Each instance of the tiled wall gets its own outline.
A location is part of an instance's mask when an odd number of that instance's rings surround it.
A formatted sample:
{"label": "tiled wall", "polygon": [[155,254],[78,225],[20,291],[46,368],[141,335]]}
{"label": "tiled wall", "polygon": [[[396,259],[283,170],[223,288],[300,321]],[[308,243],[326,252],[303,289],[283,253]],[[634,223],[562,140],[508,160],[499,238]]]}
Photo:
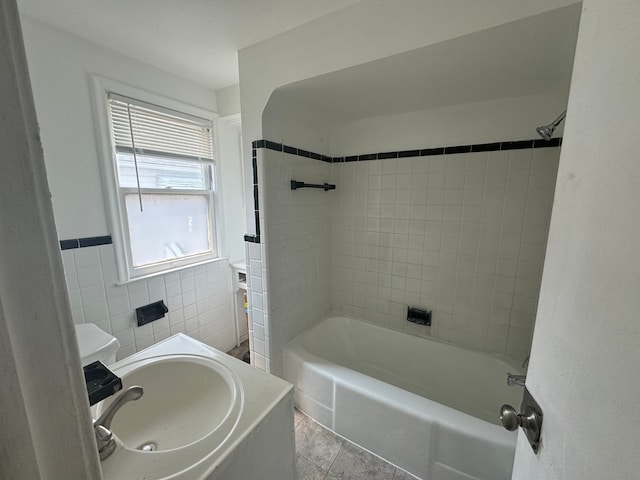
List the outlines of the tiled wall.
{"label": "tiled wall", "polygon": [[[428,335],[490,352],[506,353],[522,359],[529,351],[540,283],[560,148],[537,148],[390,159],[373,161],[333,164],[338,188],[333,207],[332,303],[335,311],[414,334]],[[433,327],[419,326],[406,321],[407,305],[433,309]]]}
{"label": "tiled wall", "polygon": [[[113,244],[97,246],[62,250],[62,255],[74,323],[95,323],[103,330],[114,335],[119,341],[121,346],[116,359],[123,358],[179,332],[185,333],[225,352],[235,347],[235,330],[230,269],[226,259],[143,280],[136,281],[124,286],[116,285],[117,275]],[[138,328],[135,318],[135,308],[163,299],[169,310],[165,317]]]}
{"label": "tiled wall", "polygon": [[245,242],[248,295],[249,338],[251,355],[251,364],[264,371],[270,372],[270,341],[271,337],[270,326],[270,315],[268,309],[268,297],[266,268],[264,260],[266,257],[264,244]]}
{"label": "tiled wall", "polygon": [[[417,335],[431,336],[473,348],[523,358],[529,351],[538,296],[559,156],[558,140],[552,143],[527,141],[334,158],[287,153],[292,148],[269,142],[257,150],[262,244],[247,244],[250,269],[252,347],[258,364],[278,374],[281,346],[332,311]],[[433,327],[418,326],[405,321],[407,305],[433,309]],[[336,183],[336,191],[308,190],[290,191],[290,179],[314,183]]]}
{"label": "tiled wall", "polygon": [[330,197],[334,192],[310,189],[291,190],[290,181],[294,179],[310,183],[324,183],[330,180],[330,164],[313,159],[283,152],[260,148],[257,152],[257,164],[260,180],[259,197],[262,244],[247,243],[249,264],[248,269],[251,309],[252,351],[255,355],[254,363],[276,374],[281,374],[281,351],[284,344],[331,312],[330,284],[331,246],[331,208]]}

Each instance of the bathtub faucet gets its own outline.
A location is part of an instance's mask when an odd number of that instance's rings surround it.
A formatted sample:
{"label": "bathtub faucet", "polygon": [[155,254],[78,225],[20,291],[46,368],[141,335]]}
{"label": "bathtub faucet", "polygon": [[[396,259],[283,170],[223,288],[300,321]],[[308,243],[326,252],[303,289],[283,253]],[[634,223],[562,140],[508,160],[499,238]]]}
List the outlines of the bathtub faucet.
{"label": "bathtub faucet", "polygon": [[510,386],[515,386],[513,385],[521,386],[525,386],[526,376],[527,375],[516,375],[509,373],[507,375],[507,385]]}

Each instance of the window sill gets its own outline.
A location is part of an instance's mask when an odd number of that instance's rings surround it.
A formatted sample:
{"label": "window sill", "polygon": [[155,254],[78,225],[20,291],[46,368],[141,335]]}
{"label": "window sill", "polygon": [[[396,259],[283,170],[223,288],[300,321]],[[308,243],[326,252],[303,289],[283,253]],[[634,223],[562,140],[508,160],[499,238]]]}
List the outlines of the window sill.
{"label": "window sill", "polygon": [[115,285],[121,286],[125,286],[139,281],[161,276],[199,266],[211,264],[219,262],[228,262],[228,257],[218,257],[220,258],[211,259],[172,268],[161,271],[139,276],[125,281],[117,281]]}

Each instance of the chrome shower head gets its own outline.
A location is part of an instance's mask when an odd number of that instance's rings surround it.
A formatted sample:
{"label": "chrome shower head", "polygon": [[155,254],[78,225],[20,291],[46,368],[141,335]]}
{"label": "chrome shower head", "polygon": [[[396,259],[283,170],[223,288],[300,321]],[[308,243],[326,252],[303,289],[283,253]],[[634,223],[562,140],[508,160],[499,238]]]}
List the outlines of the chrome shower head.
{"label": "chrome shower head", "polygon": [[553,135],[554,132],[557,127],[562,121],[566,115],[566,111],[564,111],[559,117],[554,120],[551,124],[537,127],[536,130],[539,135],[545,140],[549,141]]}
{"label": "chrome shower head", "polygon": [[549,141],[554,133],[555,127],[554,127],[550,125],[546,126],[540,126],[536,128],[536,132],[545,140]]}

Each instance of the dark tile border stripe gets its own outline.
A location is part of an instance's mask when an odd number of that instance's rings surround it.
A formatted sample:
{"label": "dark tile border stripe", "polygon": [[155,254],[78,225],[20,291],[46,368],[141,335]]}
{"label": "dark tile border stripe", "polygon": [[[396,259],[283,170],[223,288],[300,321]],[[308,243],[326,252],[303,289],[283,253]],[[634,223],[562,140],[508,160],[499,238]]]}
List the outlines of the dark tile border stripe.
{"label": "dark tile border stripe", "polygon": [[503,142],[501,150],[507,150],[528,149],[533,148],[534,140],[524,140],[522,141]]}
{"label": "dark tile border stripe", "polygon": [[421,149],[420,152],[420,156],[427,156],[444,155],[444,152],[445,148],[443,147],[441,148],[437,148]]}
{"label": "dark tile border stripe", "polygon": [[[258,177],[257,160],[257,149],[263,148],[329,163],[355,162],[386,159],[466,153],[524,149],[531,148],[542,148],[557,147],[562,144],[562,136],[548,141],[540,139],[488,143],[480,144],[452,146],[432,148],[373,153],[340,157],[332,157],[263,139],[252,142],[253,193],[254,197],[255,234],[244,234],[244,241],[254,243],[260,243],[260,229]],[[78,248],[73,245],[65,248]],[[69,240],[63,242],[73,242]]]}
{"label": "dark tile border stripe", "polygon": [[497,143],[480,144],[471,146],[471,150],[472,152],[476,152],[495,151],[500,150],[500,146],[501,146],[499,142],[495,142]]}
{"label": "dark tile border stripe", "polygon": [[[253,184],[254,209],[255,227],[255,234],[245,234],[243,239],[247,242],[254,243],[260,243],[260,225],[259,202],[258,170],[257,163],[257,148],[265,148],[277,151],[282,151],[286,147],[281,144],[265,140],[260,140],[252,142],[252,162]],[[298,149],[287,147],[291,150],[295,150],[297,155]]]}
{"label": "dark tile border stripe", "polygon": [[260,243],[260,236],[248,234],[245,234],[244,236],[244,240],[245,242],[254,243]]}
{"label": "dark tile border stripe", "polygon": [[[402,158],[420,156],[420,150],[406,150],[408,151],[404,151],[398,152],[398,158]],[[394,153],[396,152],[392,152],[390,153]]]}
{"label": "dark tile border stripe", "polygon": [[80,247],[79,243],[79,239],[69,239],[65,240],[60,240],[60,246],[61,250],[75,249]]}
{"label": "dark tile border stripe", "polygon": [[534,141],[533,148],[544,148],[561,146],[562,145],[563,137],[560,137],[556,138],[552,138],[551,140],[547,141],[543,139],[535,139]]}
{"label": "dark tile border stripe", "polygon": [[467,153],[471,152],[472,146],[470,145],[466,145],[462,146],[458,146],[446,147],[444,149],[444,154],[450,154]]}
{"label": "dark tile border stripe", "polygon": [[[330,163],[337,163],[413,157],[451,154],[515,150],[533,148],[546,148],[562,146],[562,136],[549,141],[538,139],[498,142],[479,144],[452,146],[432,148],[373,153],[340,157],[332,157],[267,140],[258,140],[251,143],[255,154],[255,149],[262,148],[277,151]],[[255,183],[256,175],[254,166],[254,185]]]}
{"label": "dark tile border stripe", "polygon": [[60,246],[61,250],[66,250],[80,248],[112,244],[112,236],[97,236],[95,237],[87,237],[75,239],[70,239],[60,240]]}

